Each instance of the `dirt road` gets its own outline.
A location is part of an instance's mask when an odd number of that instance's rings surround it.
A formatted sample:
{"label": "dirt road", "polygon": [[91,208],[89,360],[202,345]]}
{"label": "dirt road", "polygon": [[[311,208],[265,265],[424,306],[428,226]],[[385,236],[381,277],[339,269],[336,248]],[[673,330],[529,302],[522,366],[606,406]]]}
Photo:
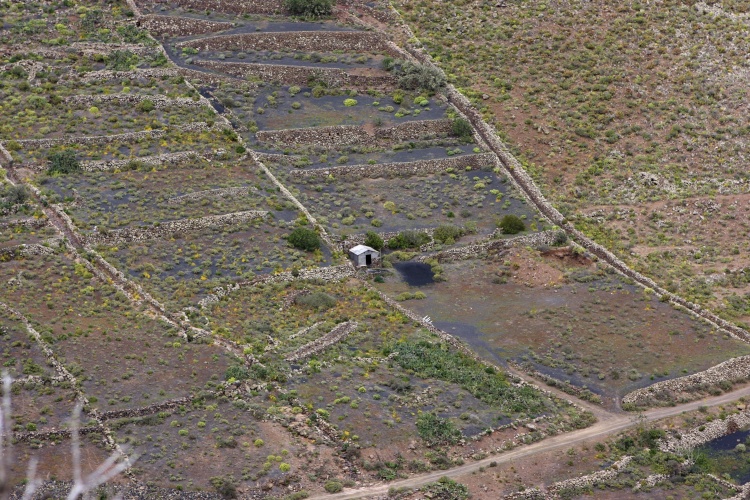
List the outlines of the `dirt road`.
{"label": "dirt road", "polygon": [[672,407],[654,409],[638,414],[622,415],[612,414],[588,428],[552,437],[536,443],[450,469],[426,473],[403,480],[344,492],[336,494],[314,496],[309,500],[342,500],[387,495],[389,488],[405,487],[413,489],[435,481],[444,476],[455,477],[470,473],[493,462],[500,464],[542,453],[570,447],[583,441],[602,438],[640,424],[659,420],[697,409],[703,406],[716,406],[734,401],[744,396],[750,396],[750,384],[732,392]]}

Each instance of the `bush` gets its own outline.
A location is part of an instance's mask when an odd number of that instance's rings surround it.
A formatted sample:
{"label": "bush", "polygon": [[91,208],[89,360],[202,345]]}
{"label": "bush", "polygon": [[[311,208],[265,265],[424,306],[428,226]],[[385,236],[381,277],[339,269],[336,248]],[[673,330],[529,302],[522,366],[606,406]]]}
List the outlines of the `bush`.
{"label": "bush", "polygon": [[429,242],[430,238],[426,233],[419,231],[410,230],[402,232],[388,240],[388,247],[392,249],[397,249],[416,248]]}
{"label": "bush", "polygon": [[65,151],[54,153],[48,156],[49,165],[47,173],[52,174],[69,174],[75,172],[81,171],[81,167],[80,164],[76,158],[74,151],[70,150],[65,150]]}
{"label": "bush", "polygon": [[461,237],[465,233],[462,229],[456,226],[452,225],[442,225],[434,230],[433,236],[434,240],[441,243],[452,244]]}
{"label": "bush", "polygon": [[451,128],[453,135],[462,138],[471,138],[473,133],[472,125],[466,120],[462,118],[455,118],[452,122]]}
{"label": "bush", "polygon": [[364,245],[365,245],[377,250],[381,250],[384,246],[384,242],[382,238],[378,234],[373,231],[368,231],[365,236]]}
{"label": "bush", "polygon": [[445,77],[438,69],[431,66],[416,64],[409,62],[404,62],[401,66],[393,70],[399,77],[398,84],[401,89],[408,90],[417,90],[422,89],[433,92],[445,86]]}
{"label": "bush", "polygon": [[316,292],[305,295],[298,296],[295,300],[295,303],[301,305],[315,309],[318,311],[323,311],[335,306],[337,302],[337,299],[323,292]]}
{"label": "bush", "polygon": [[319,249],[321,246],[321,242],[317,233],[310,229],[300,227],[295,229],[288,237],[287,240],[290,244],[296,248],[307,251],[313,251]]}
{"label": "bush", "polygon": [[238,380],[244,380],[249,379],[250,375],[246,367],[239,365],[233,365],[228,367],[225,373],[225,380],[233,379]]}
{"label": "bush", "polygon": [[469,498],[469,490],[467,486],[457,482],[447,477],[442,477],[437,482],[426,485],[420,489],[420,491],[431,494],[428,497],[436,500],[464,500]]}
{"label": "bush", "polygon": [[344,105],[347,107],[351,107],[356,106],[357,102],[355,99],[354,99],[349,98],[344,100]]}
{"label": "bush", "polygon": [[213,477],[209,479],[211,483],[220,495],[225,498],[237,498],[237,492],[235,483],[233,477]]}
{"label": "bush", "polygon": [[5,199],[1,206],[11,207],[11,206],[24,204],[29,199],[29,194],[27,188],[22,185],[12,186],[14,185],[7,185],[3,191],[0,191],[0,198]]}
{"label": "bush", "polygon": [[146,100],[141,101],[136,107],[138,111],[145,112],[149,112],[154,110],[155,106],[154,102],[149,99],[144,99]]}
{"label": "bush", "polygon": [[329,493],[336,493],[342,491],[343,487],[342,483],[338,481],[332,481],[334,480],[330,481],[327,481],[324,486],[325,490]]}
{"label": "bush", "polygon": [[504,234],[516,234],[525,230],[526,228],[524,223],[522,219],[517,216],[512,214],[508,214],[503,217],[498,225],[501,229]]}
{"label": "bush", "polygon": [[452,445],[458,443],[462,437],[460,430],[449,420],[441,418],[431,412],[426,412],[420,414],[417,418],[416,424],[419,435],[431,446],[436,445]]}
{"label": "bush", "polygon": [[333,7],[333,0],[285,0],[284,3],[285,8],[293,15],[309,18],[317,18],[329,16],[331,15]]}

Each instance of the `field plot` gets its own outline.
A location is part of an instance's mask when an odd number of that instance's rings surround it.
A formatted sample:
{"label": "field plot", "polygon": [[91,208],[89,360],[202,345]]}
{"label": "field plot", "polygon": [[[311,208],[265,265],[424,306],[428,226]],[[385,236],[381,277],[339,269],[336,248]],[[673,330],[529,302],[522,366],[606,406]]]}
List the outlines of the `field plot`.
{"label": "field plot", "polygon": [[236,153],[236,135],[229,130],[226,134],[215,129],[209,129],[194,131],[183,131],[173,128],[167,128],[162,130],[146,131],[153,136],[129,138],[125,137],[112,137],[102,144],[56,145],[49,147],[37,145],[21,147],[18,143],[11,141],[6,145],[15,160],[23,166],[39,166],[47,168],[49,156],[56,153],[72,150],[79,162],[93,161],[126,160],[131,163],[124,168],[144,168],[143,162],[152,156],[164,155],[173,153],[190,152],[212,156],[222,160],[230,160],[238,158],[240,154]]}
{"label": "field plot", "polygon": [[285,208],[277,196],[266,194],[265,190],[271,190],[267,182],[255,173],[255,168],[246,162],[218,163],[209,163],[202,159],[187,160],[184,167],[165,167],[110,173],[94,173],[86,172],[73,175],[42,177],[38,181],[52,202],[65,202],[68,206],[71,217],[81,231],[87,234],[95,225],[100,229],[117,229],[129,226],[148,226],[171,220],[223,214],[248,210],[265,210],[273,208]]}
{"label": "field plot", "polygon": [[[531,387],[514,385],[505,374],[481,365],[468,355],[450,350],[436,337],[418,329],[400,313],[392,310],[377,295],[354,280],[339,284],[294,283],[267,285],[235,291],[227,298],[208,306],[207,318],[213,331],[246,345],[266,367],[253,372],[262,378],[284,382],[308,408],[316,408],[316,417],[330,421],[344,437],[392,457],[420,435],[428,444],[456,444],[461,438],[475,436],[487,428],[500,426],[521,418],[544,416],[559,429],[585,425],[586,418],[560,402],[543,395]],[[321,338],[337,324],[355,320],[359,326],[348,336],[300,361],[285,362],[304,345]],[[423,429],[416,433],[414,417],[421,412],[438,418],[427,427],[449,421],[450,436],[434,437]],[[405,465],[389,466],[364,462],[383,479]],[[439,467],[438,459],[431,466]],[[425,463],[417,467],[432,467]]]}
{"label": "field plot", "polygon": [[31,197],[28,189],[24,187],[18,187],[11,184],[4,179],[0,179],[0,250],[23,244],[40,244],[56,236],[56,233],[52,226],[48,225],[46,219],[37,205]]}
{"label": "field plot", "polygon": [[119,441],[141,450],[142,455],[134,469],[136,476],[143,481],[164,487],[192,490],[221,491],[222,481],[240,490],[255,487],[258,481],[265,485],[278,486],[278,491],[303,480],[302,472],[315,457],[306,453],[306,440],[299,441],[277,423],[259,421],[266,411],[256,403],[249,403],[241,399],[234,399],[206,397],[179,408],[176,412],[111,421]]}
{"label": "field plot", "polygon": [[695,450],[703,467],[709,472],[717,474],[728,475],[733,483],[741,485],[750,481],[750,461],[747,452],[747,446],[750,442],[750,432],[746,429],[736,431],[709,442]]}
{"label": "field plot", "polygon": [[[482,235],[488,235],[496,229],[499,221],[505,214],[512,213],[522,217],[531,223],[535,216],[533,210],[505,183],[501,182],[493,172],[472,171],[397,178],[362,179],[355,184],[345,181],[308,180],[306,184],[297,184],[300,193],[300,200],[334,233],[342,236],[365,232],[369,230],[389,232],[434,227],[446,224],[465,226]],[[533,229],[537,229],[537,223],[533,222]]]}
{"label": "field plot", "polygon": [[[105,410],[147,405],[187,395],[192,391],[201,390],[207,382],[222,377],[229,361],[223,351],[212,346],[197,344],[186,344],[167,325],[146,316],[131,307],[122,293],[95,279],[84,267],[69,260],[62,254],[22,261],[16,260],[5,263],[0,268],[0,281],[4,283],[15,277],[20,283],[3,290],[2,299],[30,318],[35,327],[70,372],[78,377],[93,406]],[[29,294],[28,289],[35,289],[39,293]]]}
{"label": "field plot", "polygon": [[384,286],[394,296],[404,292],[423,291],[426,299],[409,301],[407,305],[421,314],[429,315],[437,326],[464,339],[484,355],[499,362],[513,361],[530,366],[547,375],[591,390],[603,396],[605,404],[612,405],[612,398],[667,377],[675,377],[705,369],[731,357],[748,354],[750,346],[713,331],[704,324],[624,282],[617,275],[609,274],[592,266],[575,267],[559,270],[536,256],[516,257],[442,264],[444,281],[417,288],[406,285],[396,276],[389,278]]}
{"label": "field plot", "polygon": [[[213,288],[295,266],[301,268],[326,264],[329,258],[321,252],[303,252],[289,247],[284,238],[292,231],[293,224],[269,216],[265,218],[230,226],[174,235],[172,238],[129,243],[114,247],[102,246],[98,248],[104,257],[163,301],[182,307],[193,305]],[[297,215],[293,212],[282,212],[279,216],[293,219]]]}

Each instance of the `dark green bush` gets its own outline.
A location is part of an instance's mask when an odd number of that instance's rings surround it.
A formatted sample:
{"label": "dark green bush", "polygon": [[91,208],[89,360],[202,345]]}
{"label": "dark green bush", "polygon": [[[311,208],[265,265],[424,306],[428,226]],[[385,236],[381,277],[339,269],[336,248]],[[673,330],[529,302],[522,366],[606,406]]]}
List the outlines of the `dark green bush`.
{"label": "dark green bush", "polygon": [[318,18],[330,16],[332,12],[334,2],[331,0],[285,0],[284,5],[290,14],[307,18]]}
{"label": "dark green bush", "polygon": [[323,292],[316,292],[305,295],[298,296],[295,300],[295,303],[321,311],[329,309],[337,304],[337,299]]}
{"label": "dark green bush", "polygon": [[154,110],[155,109],[155,105],[153,101],[149,99],[144,99],[146,100],[141,101],[136,107],[138,111],[145,112],[149,112]]}
{"label": "dark green bush", "polygon": [[7,185],[3,190],[0,190],[0,206],[9,207],[23,204],[28,200],[29,196],[27,188],[22,185],[15,186],[11,185]]}
{"label": "dark green bush", "polygon": [[425,233],[420,231],[408,230],[402,232],[388,240],[388,247],[392,249],[396,249],[417,248],[429,242],[431,238]]}
{"label": "dark green bush", "polygon": [[250,375],[248,371],[244,366],[238,365],[233,365],[228,367],[225,373],[225,380],[229,380],[231,378],[238,380],[244,380],[249,379]]}
{"label": "dark green bush", "polygon": [[466,120],[462,118],[456,118],[452,121],[452,125],[451,127],[453,135],[462,138],[471,138],[473,133],[473,129],[470,123]]}
{"label": "dark green bush", "polygon": [[233,477],[214,477],[210,478],[210,482],[214,487],[219,494],[224,498],[237,498],[237,491],[235,482]]}
{"label": "dark green bush", "polygon": [[461,440],[462,436],[460,431],[450,420],[441,418],[431,412],[426,412],[418,415],[416,422],[417,429],[419,434],[430,446],[441,445],[452,445],[457,443]]}
{"label": "dark green bush", "polygon": [[381,250],[384,246],[384,242],[382,238],[378,234],[373,231],[368,231],[363,244],[377,250]]}
{"label": "dark green bush", "polygon": [[300,227],[297,228],[288,236],[287,241],[296,248],[307,251],[313,251],[319,249],[321,246],[320,236],[314,231],[310,229]]}
{"label": "dark green bush", "polygon": [[74,151],[70,150],[63,151],[51,154],[48,157],[49,164],[48,171],[49,174],[68,174],[82,170],[80,164],[76,158]]}
{"label": "dark green bush", "polygon": [[430,494],[429,498],[436,500],[464,500],[469,498],[469,490],[467,486],[457,482],[447,477],[442,477],[437,482],[426,485],[420,489],[423,492]]}
{"label": "dark green bush", "polygon": [[525,224],[521,218],[513,214],[509,214],[504,216],[501,220],[498,225],[501,229],[504,234],[516,234],[525,230],[526,229]]}
{"label": "dark green bush", "polygon": [[460,238],[464,233],[463,229],[459,227],[452,225],[442,225],[434,230],[433,236],[434,240],[440,243],[451,244]]}

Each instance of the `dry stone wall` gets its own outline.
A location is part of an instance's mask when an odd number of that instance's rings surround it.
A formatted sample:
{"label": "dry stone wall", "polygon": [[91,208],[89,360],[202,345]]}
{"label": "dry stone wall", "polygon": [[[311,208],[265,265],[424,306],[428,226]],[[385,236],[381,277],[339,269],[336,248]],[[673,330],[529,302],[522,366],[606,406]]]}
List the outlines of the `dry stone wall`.
{"label": "dry stone wall", "polygon": [[286,358],[287,362],[297,362],[305,359],[325,349],[338,342],[353,332],[358,326],[358,322],[350,321],[338,325],[327,334],[303,346]]}
{"label": "dry stone wall", "polygon": [[292,85],[307,86],[312,79],[323,82],[330,87],[337,87],[346,86],[356,88],[391,88],[397,84],[396,78],[390,75],[375,76],[350,74],[344,70],[336,68],[320,68],[305,66],[277,65],[249,63],[223,62],[208,60],[196,60],[194,64],[211,70],[220,72],[244,79],[248,78],[257,79],[268,82],[280,82]]}
{"label": "dry stone wall", "polygon": [[111,94],[83,95],[79,94],[66,98],[66,102],[73,105],[87,106],[96,103],[109,103],[113,102],[122,105],[128,105],[135,106],[145,101],[150,101],[156,109],[168,109],[176,107],[185,108],[200,108],[204,106],[200,100],[188,98],[169,98],[159,95],[118,94]]}
{"label": "dry stone wall", "polygon": [[697,399],[700,395],[695,392],[708,387],[718,385],[723,382],[737,382],[750,378],[750,356],[743,356],[728,360],[701,372],[686,376],[658,382],[650,386],[636,390],[626,395],[621,402],[641,407],[669,404],[674,401],[686,399]]}
{"label": "dry stone wall", "polygon": [[377,53],[381,53],[397,57],[401,56],[399,52],[394,51],[383,34],[370,31],[298,31],[296,32],[259,33],[248,33],[228,35],[220,35],[187,41],[176,44],[176,48],[191,47],[201,51],[218,50],[269,51],[296,51],[309,52],[316,51],[331,52],[335,51]]}
{"label": "dry stone wall", "polygon": [[128,159],[86,161],[80,162],[82,170],[87,171],[106,171],[119,169],[123,168],[132,162],[138,162],[147,165],[154,165],[152,166],[179,164],[188,161],[196,161],[201,159],[208,160],[205,156],[199,154],[193,151],[184,151],[186,152],[167,153],[158,155]]}
{"label": "dry stone wall", "polygon": [[42,255],[49,255],[55,252],[54,250],[45,246],[37,244],[22,244],[11,247],[0,249],[0,262],[11,260],[22,257],[30,257]]}
{"label": "dry stone wall", "polygon": [[326,168],[314,168],[293,170],[288,175],[293,179],[305,179],[326,177],[330,175],[336,178],[352,180],[365,178],[396,177],[422,175],[444,172],[450,170],[479,170],[489,166],[493,167],[498,163],[495,155],[490,153],[459,156],[442,159],[418,160],[413,162],[387,163],[371,165],[354,165]]}
{"label": "dry stone wall", "polygon": [[137,25],[148,30],[148,31],[157,36],[184,36],[197,35],[222,31],[230,29],[234,27],[234,23],[213,21],[185,17],[181,17],[154,15],[146,15],[138,18]]}
{"label": "dry stone wall", "polygon": [[513,247],[526,246],[536,247],[544,245],[553,245],[558,235],[558,231],[550,230],[508,239],[489,240],[478,244],[461,247],[453,248],[433,254],[419,257],[415,260],[423,262],[430,259],[435,259],[441,262],[445,262],[483,257],[492,252]]}
{"label": "dry stone wall", "polygon": [[716,439],[746,427],[750,425],[750,410],[747,410],[731,415],[723,419],[718,419],[708,422],[685,433],[679,434],[679,438],[676,436],[671,436],[661,441],[659,446],[662,451],[672,453],[678,453],[683,454],[689,452],[695,448]]}
{"label": "dry stone wall", "polygon": [[27,217],[27,218],[18,219],[0,223],[0,229],[9,229],[15,227],[24,227],[32,229],[39,228],[47,225],[48,221],[46,218]]}
{"label": "dry stone wall", "polygon": [[167,237],[174,234],[200,230],[215,227],[221,227],[229,225],[235,225],[250,220],[267,216],[268,212],[264,211],[245,211],[228,214],[209,216],[192,219],[184,219],[162,223],[160,225],[147,228],[128,228],[110,231],[100,231],[84,236],[85,245],[114,245]]}
{"label": "dry stone wall", "polygon": [[128,71],[123,71],[101,70],[91,72],[79,77],[75,74],[70,73],[69,77],[76,78],[82,82],[89,83],[98,81],[115,80],[128,80],[142,78],[157,78],[168,77],[177,75],[177,71],[172,68],[145,68]]}
{"label": "dry stone wall", "polygon": [[192,201],[204,199],[215,199],[236,197],[245,195],[252,191],[258,191],[255,187],[250,186],[248,187],[223,188],[190,193],[167,200],[167,204],[179,204],[188,201]]}
{"label": "dry stone wall", "polygon": [[382,141],[395,142],[430,138],[451,134],[452,120],[424,120],[407,122],[390,127],[375,129],[374,134],[369,133],[364,126],[352,126],[342,125],[338,126],[258,131],[256,136],[260,142],[301,145],[312,145],[320,147],[331,147],[357,144],[361,145],[372,144]]}

